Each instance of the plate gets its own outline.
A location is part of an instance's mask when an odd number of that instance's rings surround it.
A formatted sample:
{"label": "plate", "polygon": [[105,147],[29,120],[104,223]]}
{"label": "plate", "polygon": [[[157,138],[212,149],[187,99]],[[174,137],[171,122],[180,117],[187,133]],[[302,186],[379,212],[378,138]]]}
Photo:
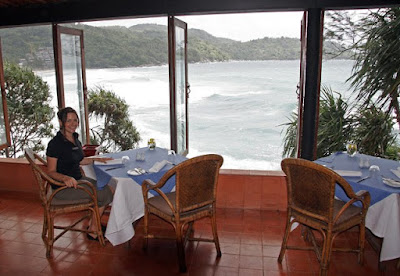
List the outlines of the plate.
{"label": "plate", "polygon": [[146,172],[141,168],[135,168],[130,170],[129,170],[126,172],[130,175],[136,176],[139,175],[143,174]]}
{"label": "plate", "polygon": [[398,181],[386,178],[383,178],[383,183],[389,186],[396,188],[400,188],[400,182]]}

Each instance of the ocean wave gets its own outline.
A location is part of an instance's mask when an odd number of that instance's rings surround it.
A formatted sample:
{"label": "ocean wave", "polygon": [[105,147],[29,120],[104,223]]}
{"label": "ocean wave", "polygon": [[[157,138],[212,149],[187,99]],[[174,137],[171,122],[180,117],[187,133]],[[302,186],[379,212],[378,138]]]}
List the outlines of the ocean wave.
{"label": "ocean wave", "polygon": [[[280,159],[275,161],[259,160],[251,158],[241,158],[239,159],[227,154],[220,154],[224,157],[224,161],[222,169],[236,169],[238,168],[246,170],[280,170]],[[201,155],[214,153],[216,152],[202,152],[194,148],[189,148],[189,152],[187,156],[190,158]]]}

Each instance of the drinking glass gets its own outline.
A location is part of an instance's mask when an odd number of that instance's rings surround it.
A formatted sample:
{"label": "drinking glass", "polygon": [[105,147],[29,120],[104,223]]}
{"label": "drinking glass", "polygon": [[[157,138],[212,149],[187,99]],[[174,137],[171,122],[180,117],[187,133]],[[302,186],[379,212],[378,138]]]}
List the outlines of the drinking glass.
{"label": "drinking glass", "polygon": [[168,160],[172,165],[176,165],[176,161],[175,159],[176,155],[174,150],[168,150]]}
{"label": "drinking glass", "polygon": [[122,156],[121,160],[122,158],[122,163],[125,167],[129,162],[130,160],[129,156]]}
{"label": "drinking glass", "polygon": [[370,167],[369,160],[367,157],[363,156],[361,156],[359,162],[359,166],[362,170],[364,168],[368,168]]}
{"label": "drinking glass", "polygon": [[143,152],[137,152],[136,155],[136,161],[145,161],[145,153]]}

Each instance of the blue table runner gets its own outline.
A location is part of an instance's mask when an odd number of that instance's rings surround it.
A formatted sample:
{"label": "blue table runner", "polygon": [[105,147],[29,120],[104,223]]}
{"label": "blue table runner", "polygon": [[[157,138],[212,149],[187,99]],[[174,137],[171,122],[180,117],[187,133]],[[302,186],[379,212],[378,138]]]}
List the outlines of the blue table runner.
{"label": "blue table runner", "polygon": [[[140,185],[145,179],[149,179],[156,183],[157,183],[166,172],[174,166],[170,164],[165,165],[159,172],[153,173],[147,173],[140,175],[129,175],[126,171],[136,168],[141,168],[147,171],[157,162],[165,160],[170,161],[175,164],[179,164],[188,158],[177,154],[174,156],[168,155],[168,150],[166,149],[156,147],[154,150],[150,150],[147,148],[142,148],[119,152],[106,154],[101,156],[117,159],[128,156],[130,161],[125,164],[111,165],[93,165],[94,170],[97,178],[97,189],[103,189],[108,184],[112,177],[121,177],[130,178]],[[167,182],[161,190],[166,193],[170,192],[175,186],[175,176],[172,176]],[[145,161],[136,160],[137,153],[144,153],[145,157]],[[150,191],[154,195],[159,195],[154,191]],[[110,168],[114,168],[111,170],[106,170]]]}
{"label": "blue table runner", "polygon": [[[354,157],[350,157],[346,152],[337,152],[332,155],[315,160],[316,163],[323,165],[334,170],[362,171],[361,177],[353,177],[343,176],[346,179],[356,193],[361,190],[368,190],[371,196],[371,205],[375,204],[393,193],[400,193],[400,188],[396,188],[388,186],[383,183],[382,177],[400,181],[400,179],[389,170],[392,169],[397,169],[400,165],[400,163],[396,161],[357,153]],[[368,168],[360,168],[359,165],[360,158],[368,158],[370,165],[375,165],[379,166],[380,170],[378,177],[374,179],[370,178],[364,180],[359,183],[357,181],[369,175],[369,171]],[[349,199],[341,187],[337,184],[335,194],[340,200],[348,201]],[[362,205],[359,203],[355,205]]]}

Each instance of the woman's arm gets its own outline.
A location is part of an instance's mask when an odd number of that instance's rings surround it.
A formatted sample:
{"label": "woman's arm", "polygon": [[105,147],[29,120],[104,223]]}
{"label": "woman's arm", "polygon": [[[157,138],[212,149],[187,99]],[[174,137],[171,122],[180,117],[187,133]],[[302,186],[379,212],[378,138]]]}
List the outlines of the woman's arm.
{"label": "woman's arm", "polygon": [[47,156],[47,163],[48,175],[52,178],[59,181],[64,183],[67,186],[76,188],[77,186],[77,181],[72,177],[59,173],[56,171],[57,167],[57,158]]}
{"label": "woman's arm", "polygon": [[94,161],[96,161],[100,162],[105,163],[109,160],[113,160],[113,158],[107,157],[93,157],[87,158],[89,157],[85,157],[81,160],[80,165],[86,165],[93,164]]}

